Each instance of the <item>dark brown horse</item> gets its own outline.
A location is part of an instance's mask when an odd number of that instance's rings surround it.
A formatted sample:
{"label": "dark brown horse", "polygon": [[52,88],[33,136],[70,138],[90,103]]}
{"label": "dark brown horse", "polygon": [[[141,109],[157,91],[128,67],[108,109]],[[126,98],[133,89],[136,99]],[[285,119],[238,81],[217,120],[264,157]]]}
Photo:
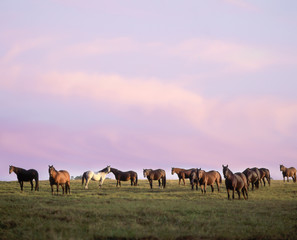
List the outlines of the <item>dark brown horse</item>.
{"label": "dark brown horse", "polygon": [[[205,195],[206,191],[206,185],[210,185],[211,187],[212,192],[214,192],[214,183],[216,183],[219,192],[220,190],[220,183],[222,183],[222,178],[219,172],[214,170],[206,172],[200,168],[200,169],[197,170],[198,179],[201,189],[202,193],[204,192]],[[204,190],[203,188],[204,186]]]}
{"label": "dark brown horse", "polygon": [[259,169],[260,173],[260,182],[262,186],[262,180],[265,187],[265,177],[270,187],[270,173],[269,169],[263,168],[261,168]]}
{"label": "dark brown horse", "polygon": [[222,165],[223,169],[223,173],[225,178],[225,183],[228,195],[228,199],[230,199],[230,195],[229,191],[232,190],[233,192],[232,197],[234,200],[234,191],[236,190],[238,194],[239,200],[240,198],[240,192],[242,192],[244,199],[248,199],[247,185],[247,181],[246,176],[242,173],[237,173],[233,174],[231,170],[228,168],[228,164],[227,166]]}
{"label": "dark brown horse", "polygon": [[192,170],[195,170],[195,168],[189,169],[176,168],[172,167],[172,172],[171,170],[172,176],[175,172],[178,176],[179,180],[179,186],[182,179],[184,184],[185,186],[185,180],[186,178],[190,178],[190,177]]}
{"label": "dark brown horse", "polygon": [[138,178],[138,176],[136,172],[132,171],[123,172],[119,170],[114,168],[110,168],[110,170],[114,175],[117,181],[116,187],[117,186],[119,185],[121,188],[121,181],[131,181],[131,186],[137,186]]}
{"label": "dark brown horse", "polygon": [[252,186],[252,190],[254,190],[254,185],[258,190],[259,186],[260,178],[257,173],[257,171],[253,170],[252,170],[249,168],[248,168],[244,170],[243,173],[246,177],[247,179],[248,189],[251,182]]}
{"label": "dark brown horse", "polygon": [[294,183],[295,181],[296,183],[296,169],[293,167],[287,168],[283,165],[280,165],[280,171],[282,171],[283,177],[283,181],[285,181],[285,177],[287,177],[287,182],[289,182],[289,177],[292,177]]}
{"label": "dark brown horse", "polygon": [[27,170],[13,166],[10,165],[9,168],[9,174],[13,173],[14,171],[17,176],[17,178],[21,188],[21,191],[23,191],[23,182],[30,181],[31,185],[31,192],[33,189],[33,180],[35,180],[35,191],[38,190],[39,190],[39,176],[38,172],[34,169],[31,169]]}
{"label": "dark brown horse", "polygon": [[153,170],[151,169],[143,169],[143,174],[145,178],[146,176],[149,182],[152,190],[152,181],[154,180],[158,180],[159,184],[159,187],[161,187],[161,179],[162,181],[162,187],[165,188],[166,186],[166,172],[162,169]]}
{"label": "dark brown horse", "polygon": [[66,195],[68,190],[69,194],[70,194],[70,177],[69,173],[65,170],[63,170],[57,171],[54,167],[49,165],[49,181],[51,186],[52,194],[54,194],[53,187],[53,185],[57,185],[57,195],[58,193],[59,185],[61,185],[63,192],[64,195],[64,184],[66,189]]}
{"label": "dark brown horse", "polygon": [[199,182],[198,177],[198,169],[196,168],[194,169],[193,169],[190,175],[190,177],[189,177],[192,190],[194,190],[194,186],[196,186],[196,190],[198,190],[198,186]]}

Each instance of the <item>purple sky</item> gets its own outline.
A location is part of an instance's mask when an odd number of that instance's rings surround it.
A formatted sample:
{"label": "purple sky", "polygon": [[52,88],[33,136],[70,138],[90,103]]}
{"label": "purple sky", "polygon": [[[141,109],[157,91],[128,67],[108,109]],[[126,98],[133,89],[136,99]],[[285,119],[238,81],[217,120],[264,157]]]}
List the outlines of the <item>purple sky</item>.
{"label": "purple sky", "polygon": [[8,165],[15,165],[26,169],[33,168],[39,171],[42,179],[48,179],[48,165],[52,164],[58,169],[67,169],[73,177],[81,174],[87,170],[99,170],[108,165],[124,171],[132,169],[141,173],[142,168],[164,168],[169,178],[177,178],[170,173],[171,167],[200,167],[207,170],[214,169],[222,171],[222,164],[228,164],[232,171],[242,171],[248,167],[268,167],[274,179],[281,179],[279,164],[297,167],[297,1],[245,1],[241,0],[179,1],[87,1],[53,0],[49,1],[0,1],[0,155],[1,161],[0,180],[16,180],[16,175],[8,175]]}

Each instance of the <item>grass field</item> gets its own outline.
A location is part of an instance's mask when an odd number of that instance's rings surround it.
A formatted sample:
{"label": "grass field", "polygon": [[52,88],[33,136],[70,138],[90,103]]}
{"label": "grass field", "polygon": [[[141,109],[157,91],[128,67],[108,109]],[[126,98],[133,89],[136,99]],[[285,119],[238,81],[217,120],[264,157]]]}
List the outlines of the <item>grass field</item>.
{"label": "grass field", "polygon": [[30,192],[30,183],[25,183],[24,192],[21,193],[18,182],[0,182],[0,201],[1,205],[0,216],[0,239],[152,239],[297,239],[297,185],[292,182],[273,181],[270,187],[262,187],[258,190],[249,192],[249,200],[228,200],[224,183],[220,192],[211,193],[209,186],[207,194],[203,195],[200,191],[191,191],[188,181],[186,186],[179,186],[177,180],[168,180],[166,189],[157,189],[157,182],[154,182],[154,190],[149,189],[148,181],[140,180],[138,187],[132,187],[126,182],[122,182],[122,188],[116,188],[114,180],[106,180],[102,188],[98,190],[98,182],[90,182],[88,190],[83,189],[80,181],[71,181],[71,196],[51,196],[49,181],[40,181],[40,192]]}

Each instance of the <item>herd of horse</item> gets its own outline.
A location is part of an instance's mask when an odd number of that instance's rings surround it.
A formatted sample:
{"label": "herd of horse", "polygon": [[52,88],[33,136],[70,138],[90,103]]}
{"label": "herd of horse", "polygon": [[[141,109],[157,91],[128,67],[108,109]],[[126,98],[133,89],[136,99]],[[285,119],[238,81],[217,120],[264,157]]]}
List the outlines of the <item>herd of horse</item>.
{"label": "herd of horse", "polygon": [[[248,168],[241,172],[234,173],[226,166],[222,165],[228,197],[230,200],[230,191],[232,191],[232,197],[234,200],[235,191],[237,192],[239,200],[242,192],[244,199],[248,199],[248,190],[251,183],[252,189],[259,188],[260,183],[265,185],[267,180],[269,186],[271,178],[269,169],[263,168]],[[212,170],[207,172],[199,168],[186,169],[178,168],[172,168],[171,174],[177,174],[180,186],[182,180],[185,186],[185,179],[189,179],[193,191],[195,186],[197,191],[200,184],[202,193],[206,194],[206,186],[210,186],[213,193],[214,191],[214,184],[216,184],[219,192],[222,181],[221,174],[217,171]],[[99,181],[99,187],[101,187],[108,173],[112,172],[114,175],[117,182],[116,187],[121,186],[121,181],[131,181],[131,186],[138,186],[138,177],[136,172],[132,171],[123,172],[117,169],[107,166],[107,167],[97,172],[89,171],[84,172],[82,176],[82,185],[86,184],[83,188],[88,189],[89,180]],[[59,193],[59,186],[61,186],[63,194],[65,192],[70,194],[70,175],[68,171],[64,170],[57,171],[52,165],[48,165],[49,179],[52,194],[54,194],[54,190],[53,186],[56,185],[56,192]],[[33,189],[33,179],[35,182],[35,191],[39,189],[39,173],[34,169],[27,170],[9,165],[9,175],[13,172],[17,175],[17,178],[20,185],[21,191],[23,191],[23,182],[31,182],[31,192]],[[162,169],[143,169],[143,176],[148,179],[151,190],[153,187],[153,181],[157,180],[160,188],[166,188],[166,172]],[[289,183],[289,177],[292,177],[294,183],[296,180],[296,169],[293,167],[287,168],[280,164],[280,170],[283,176],[283,180],[284,182],[286,176]]]}

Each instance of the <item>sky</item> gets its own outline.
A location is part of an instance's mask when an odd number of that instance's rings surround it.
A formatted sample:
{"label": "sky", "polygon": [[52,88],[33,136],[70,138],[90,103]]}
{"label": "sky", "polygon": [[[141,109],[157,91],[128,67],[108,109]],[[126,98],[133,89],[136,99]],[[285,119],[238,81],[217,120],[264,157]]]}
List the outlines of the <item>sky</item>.
{"label": "sky", "polygon": [[58,169],[68,170],[71,176],[77,176],[88,170],[97,171],[109,165],[123,171],[133,170],[139,172],[139,178],[143,179],[142,168],[165,169],[168,178],[178,179],[170,173],[171,167],[213,169],[222,172],[222,164],[228,164],[232,171],[242,171],[248,167],[269,168],[274,179],[283,179],[278,165],[297,166],[297,1],[210,0],[168,1],[122,1],[110,0],[106,1],[34,0],[22,1],[0,1],[0,160],[0,181],[16,180],[16,174],[8,174],[9,165],[38,170],[41,179],[48,179],[48,164]]}

